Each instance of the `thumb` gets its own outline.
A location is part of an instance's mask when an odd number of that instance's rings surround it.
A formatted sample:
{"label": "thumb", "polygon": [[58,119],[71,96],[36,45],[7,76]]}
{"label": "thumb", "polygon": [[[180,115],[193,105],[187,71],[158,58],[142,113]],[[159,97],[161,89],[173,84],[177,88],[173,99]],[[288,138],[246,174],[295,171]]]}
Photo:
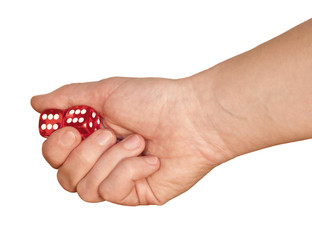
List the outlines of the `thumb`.
{"label": "thumb", "polygon": [[112,91],[120,85],[122,78],[115,77],[95,82],[80,83],[76,83],[65,85],[48,94],[38,95],[31,98],[31,104],[34,110],[41,112],[46,109],[52,108],[59,109],[66,109],[72,106],[79,105],[87,105],[94,108],[96,110],[102,115],[103,113],[103,106],[107,97],[109,96]]}

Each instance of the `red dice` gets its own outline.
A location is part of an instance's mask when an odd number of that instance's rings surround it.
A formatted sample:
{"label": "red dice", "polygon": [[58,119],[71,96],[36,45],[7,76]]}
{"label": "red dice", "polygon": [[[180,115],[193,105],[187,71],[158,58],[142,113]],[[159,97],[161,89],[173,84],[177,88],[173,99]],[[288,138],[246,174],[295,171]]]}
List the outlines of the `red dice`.
{"label": "red dice", "polygon": [[39,121],[39,131],[42,137],[47,137],[50,135],[56,130],[63,127],[68,126],[74,127],[80,132],[82,139],[84,139],[101,127],[101,120],[99,114],[92,108],[88,106],[80,105],[82,106],[75,106],[68,109],[67,110],[51,109],[46,110],[41,113]]}
{"label": "red dice", "polygon": [[64,114],[63,122],[63,126],[70,126],[74,127],[79,131],[83,138],[87,137],[95,131],[100,128],[101,124],[100,117],[93,108],[85,106],[74,106],[76,107],[69,108]]}

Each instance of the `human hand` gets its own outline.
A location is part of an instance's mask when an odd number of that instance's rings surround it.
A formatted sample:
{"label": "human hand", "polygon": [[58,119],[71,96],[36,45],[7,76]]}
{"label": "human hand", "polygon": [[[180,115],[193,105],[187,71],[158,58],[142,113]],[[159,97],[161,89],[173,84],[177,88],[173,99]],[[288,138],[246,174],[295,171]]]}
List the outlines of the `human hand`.
{"label": "human hand", "polygon": [[[112,130],[99,130],[80,143],[79,132],[72,128],[64,128],[53,133],[43,144],[43,155],[53,167],[59,168],[58,179],[62,186],[69,191],[77,191],[80,197],[85,201],[94,202],[105,200],[120,204],[130,205],[147,204],[162,204],[182,193],[190,188],[207,173],[216,166],[232,157],[214,126],[213,112],[216,106],[212,100],[205,109],[211,109],[211,112],[203,111],[196,92],[194,91],[190,79],[173,80],[156,78],[147,78],[143,79],[114,77],[97,82],[66,85],[48,94],[33,97],[31,102],[34,109],[40,112],[48,108],[56,108],[65,109],[74,105],[88,105],[94,108],[103,118],[103,123],[105,127]],[[140,135],[134,135],[138,142],[136,148],[129,152],[124,149],[124,145],[135,132]],[[99,145],[96,140],[101,133],[111,134],[104,145]],[[123,141],[113,146],[115,139],[112,132],[116,133],[118,138],[125,138]],[[145,159],[156,160],[153,164],[147,165]],[[142,151],[144,155],[156,156],[157,158],[143,156],[137,157]],[[67,140],[71,134],[72,142]],[[143,138],[147,141],[145,146]],[[61,143],[66,139],[66,144]]]}
{"label": "human hand", "polygon": [[[65,109],[74,105],[90,105],[103,117],[105,127],[109,128],[121,139],[133,134],[139,134],[146,140],[145,149],[140,136],[142,146],[128,156],[118,158],[116,153],[116,167],[109,168],[109,173],[98,172],[101,181],[117,175],[119,170],[123,169],[123,176],[131,176],[122,182],[117,178],[111,181],[111,191],[98,191],[103,199],[122,204],[162,204],[187,190],[214,167],[238,155],[279,144],[311,138],[312,134],[311,116],[311,87],[312,20],[308,20],[280,36],[245,53],[230,59],[208,70],[184,79],[174,80],[155,78],[124,78],[118,77],[106,79],[98,82],[67,85],[49,94],[33,97],[32,102],[33,108],[40,112],[48,108],[58,108]],[[64,166],[70,153],[84,143],[79,144],[78,133],[75,129],[66,128],[54,132],[43,145],[43,154],[48,160],[52,157],[58,164],[54,167]],[[68,190],[77,191],[83,200],[94,202],[101,200],[92,182],[82,179],[70,184],[66,183],[65,177],[61,177],[60,181]],[[121,160],[130,156],[137,156],[142,150],[144,155],[158,156],[160,167],[156,164],[154,169],[141,175],[141,179],[133,178],[134,172],[145,171],[130,161]],[[119,192],[118,186],[122,189],[121,185],[132,186],[137,191],[132,196],[131,201],[123,202],[129,192]],[[76,136],[72,143],[65,146],[61,144],[65,130]],[[76,153],[74,168],[82,163],[83,155]],[[97,150],[104,152],[107,146]]]}

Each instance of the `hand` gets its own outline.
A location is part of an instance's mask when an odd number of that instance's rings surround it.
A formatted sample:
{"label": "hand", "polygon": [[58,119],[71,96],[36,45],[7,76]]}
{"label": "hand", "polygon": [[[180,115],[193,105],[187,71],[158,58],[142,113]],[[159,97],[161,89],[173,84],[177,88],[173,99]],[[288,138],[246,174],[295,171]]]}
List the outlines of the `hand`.
{"label": "hand", "polygon": [[[89,105],[99,112],[103,118],[105,127],[110,128],[120,139],[136,133],[142,135],[146,142],[143,150],[143,139],[136,135],[141,141],[136,150],[120,158],[118,151],[103,160],[106,166],[110,161],[115,163],[104,171],[93,170],[101,160],[94,158],[82,174],[73,181],[69,179],[76,174],[76,167],[84,164],[95,151],[99,155],[107,150],[112,143],[95,150],[96,146],[89,146],[89,154],[85,155],[77,150],[88,144],[93,145],[92,139],[80,144],[77,131],[71,128],[67,128],[54,132],[43,145],[43,154],[47,160],[61,170],[68,166],[65,174],[59,174],[59,180],[66,189],[77,192],[86,201],[99,201],[99,196],[106,200],[122,204],[162,204],[187,190],[214,167],[236,156],[278,144],[306,139],[312,136],[311,114],[312,98],[310,93],[312,88],[311,80],[312,20],[308,20],[287,32],[245,53],[230,59],[210,69],[185,79],[174,80],[155,78],[136,79],[115,77],[98,82],[67,85],[49,94],[34,97],[31,102],[34,109],[40,112],[48,108],[58,108],[65,109],[74,105]],[[158,156],[159,162],[147,172],[134,161],[123,161],[124,158],[137,156],[142,150],[144,155]],[[72,144],[62,145],[65,139],[62,134],[66,132],[74,134]],[[96,172],[97,184],[86,180],[89,167],[91,172]],[[101,188],[100,181],[104,182],[110,178],[110,188]],[[115,148],[123,152],[122,143]],[[74,164],[66,164],[71,158]]]}
{"label": "hand", "polygon": [[[97,82],[66,85],[48,94],[33,97],[31,102],[34,109],[40,112],[48,108],[56,108],[65,109],[74,105],[88,105],[94,108],[103,118],[104,125],[116,134],[118,138],[125,138],[122,142],[112,147],[115,140],[112,133],[110,139],[102,146],[96,143],[96,139],[100,133],[110,133],[106,130],[97,131],[80,144],[79,133],[74,128],[64,128],[53,133],[43,145],[43,155],[53,167],[59,168],[58,179],[65,189],[71,191],[76,191],[83,200],[93,202],[104,200],[126,205],[149,204],[162,204],[187,190],[216,166],[233,157],[227,149],[213,124],[213,112],[216,107],[213,98],[205,107],[211,112],[203,111],[196,92],[194,91],[191,79],[174,80],[155,78],[142,79],[114,77]],[[137,147],[130,152],[125,151],[123,145],[134,132],[138,142]],[[72,135],[72,142],[64,146],[62,139],[64,134]],[[143,158],[154,160],[148,166]],[[137,157],[143,150],[143,155],[151,155],[157,158],[143,156]],[[143,136],[146,141],[146,146],[143,139],[139,135]]]}

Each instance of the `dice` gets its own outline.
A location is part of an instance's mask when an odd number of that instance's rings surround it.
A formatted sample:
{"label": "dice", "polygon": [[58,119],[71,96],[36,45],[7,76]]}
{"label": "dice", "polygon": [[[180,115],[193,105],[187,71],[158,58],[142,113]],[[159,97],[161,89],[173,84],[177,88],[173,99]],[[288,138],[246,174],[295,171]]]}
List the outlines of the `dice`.
{"label": "dice", "polygon": [[93,108],[85,106],[76,106],[71,108],[70,108],[64,113],[63,124],[65,126],[70,126],[74,127],[79,131],[82,136],[83,139],[91,134],[95,131],[100,128],[101,124],[100,117]]}
{"label": "dice", "polygon": [[88,106],[80,105],[82,106],[75,106],[65,110],[53,109],[49,109],[42,112],[40,116],[39,123],[39,131],[41,136],[46,137],[50,136],[53,132],[63,127],[68,126],[74,127],[80,132],[82,139],[84,139],[101,127],[101,119],[98,113],[92,108]]}
{"label": "dice", "polygon": [[63,110],[53,109],[48,109],[50,110],[46,110],[41,113],[39,121],[39,126],[40,134],[45,137],[49,136],[50,135],[56,130],[62,127],[63,125],[63,116],[64,112]]}

